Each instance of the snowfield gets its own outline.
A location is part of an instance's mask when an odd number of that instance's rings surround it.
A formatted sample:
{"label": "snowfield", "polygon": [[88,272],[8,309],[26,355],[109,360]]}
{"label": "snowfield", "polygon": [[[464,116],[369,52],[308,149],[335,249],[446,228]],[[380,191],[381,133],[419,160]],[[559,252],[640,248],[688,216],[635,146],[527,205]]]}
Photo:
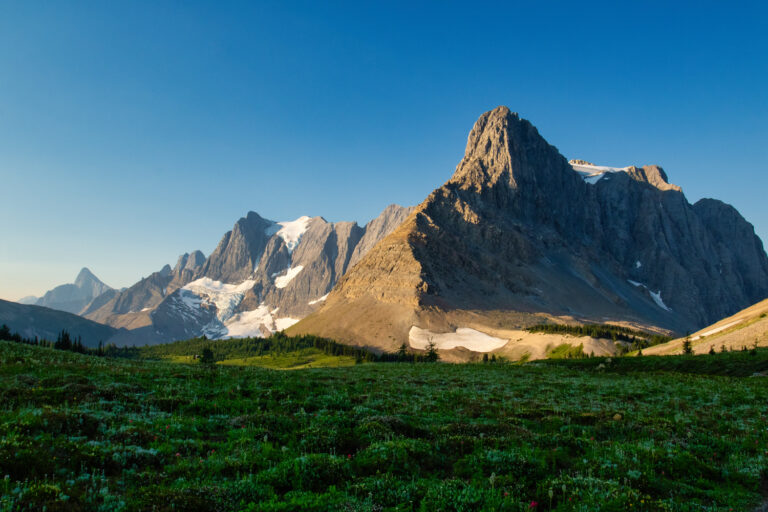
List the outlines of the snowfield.
{"label": "snowfield", "polygon": [[313,305],[317,304],[326,300],[329,294],[325,294],[319,298],[308,302],[309,305]]}
{"label": "snowfield", "polygon": [[181,297],[187,307],[192,309],[199,308],[202,302],[215,305],[217,310],[217,317],[222,323],[230,318],[243,299],[246,292],[255,286],[255,281],[251,280],[247,280],[237,285],[231,284],[227,284],[205,277],[192,282],[184,286],[181,290],[189,293],[181,293]]}
{"label": "snowfield", "polygon": [[426,349],[430,341],[434,342],[438,350],[443,349],[447,350],[458,347],[463,347],[476,352],[489,352],[500,348],[507,344],[509,340],[494,337],[476,330],[469,328],[457,328],[455,333],[435,333],[431,331],[413,326],[409,332],[409,343],[411,347],[424,350]]}

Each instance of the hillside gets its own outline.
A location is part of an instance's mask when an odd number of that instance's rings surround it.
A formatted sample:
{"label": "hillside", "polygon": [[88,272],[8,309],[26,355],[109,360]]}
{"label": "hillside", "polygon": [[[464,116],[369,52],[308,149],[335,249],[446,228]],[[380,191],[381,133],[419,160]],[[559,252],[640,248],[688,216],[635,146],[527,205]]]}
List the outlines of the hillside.
{"label": "hillside", "polygon": [[8,301],[0,300],[0,325],[4,324],[8,326],[12,332],[18,332],[22,337],[29,338],[36,337],[54,342],[61,330],[67,330],[72,337],[81,337],[85,346],[95,347],[101,342],[105,343],[109,340],[120,334],[119,330],[81,317],[77,315],[40,306],[32,305],[24,305]]}
{"label": "hillside", "polygon": [[[756,345],[762,347],[768,346],[768,298],[743,310],[695,332],[688,337],[690,341],[693,352],[697,354],[707,353],[711,350],[718,352],[725,350],[741,350],[745,348],[751,348]],[[658,345],[644,350],[644,354],[652,354],[665,355],[682,353],[685,336],[664,344]]]}

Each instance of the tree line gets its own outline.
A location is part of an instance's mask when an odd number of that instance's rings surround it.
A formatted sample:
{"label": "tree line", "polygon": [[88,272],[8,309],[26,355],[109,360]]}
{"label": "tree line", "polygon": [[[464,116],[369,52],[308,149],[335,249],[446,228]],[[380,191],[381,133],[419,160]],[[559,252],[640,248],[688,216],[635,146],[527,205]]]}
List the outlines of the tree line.
{"label": "tree line", "polygon": [[553,334],[567,334],[577,336],[588,336],[594,338],[610,339],[614,341],[622,341],[633,345],[634,349],[645,348],[670,341],[671,337],[658,334],[653,334],[620,326],[616,326],[607,324],[591,324],[579,325],[557,324],[538,324],[526,329],[530,332],[537,332]]}

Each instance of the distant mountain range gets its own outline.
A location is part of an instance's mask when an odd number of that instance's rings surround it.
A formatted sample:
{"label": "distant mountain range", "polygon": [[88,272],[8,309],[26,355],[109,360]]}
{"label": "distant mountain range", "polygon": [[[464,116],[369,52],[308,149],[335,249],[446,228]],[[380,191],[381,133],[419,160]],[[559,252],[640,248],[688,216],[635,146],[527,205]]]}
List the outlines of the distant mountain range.
{"label": "distant mountain range", "polygon": [[250,212],[226,232],[210,257],[197,250],[181,256],[173,268],[168,265],[124,290],[112,290],[84,268],[74,283],[57,287],[35,303],[73,312],[116,329],[109,340],[121,344],[159,343],[203,335],[213,338],[263,336],[278,330],[327,336],[346,343],[390,351],[404,343],[419,350],[432,340],[452,360],[463,360],[488,352],[519,358],[520,329],[540,322],[611,323],[670,333],[697,330],[768,296],[768,258],[753,228],[732,206],[710,198],[690,204],[660,166],[606,167],[583,160],[566,160],[531,124],[503,106],[482,114],[469,134],[465,155],[451,178],[414,209],[391,205],[363,228],[352,222],[328,223],[321,216],[277,223]]}
{"label": "distant mountain range", "polygon": [[[78,312],[88,319],[114,327],[116,331],[110,341],[120,344],[159,343],[203,335],[213,338],[249,336],[263,336],[291,325],[318,308],[341,276],[381,239],[401,223],[413,209],[390,204],[378,217],[362,228],[353,222],[329,223],[321,217],[301,217],[293,221],[273,222],[251,212],[236,222],[232,230],[225,233],[215,250],[207,259],[201,251],[181,255],[173,269],[168,265],[124,290],[117,290],[104,286],[104,292],[93,297],[81,293]],[[77,284],[59,286],[45,296],[62,296],[61,290],[74,292],[82,287]],[[47,302],[52,307],[67,305],[70,311],[76,309],[63,301]]]}

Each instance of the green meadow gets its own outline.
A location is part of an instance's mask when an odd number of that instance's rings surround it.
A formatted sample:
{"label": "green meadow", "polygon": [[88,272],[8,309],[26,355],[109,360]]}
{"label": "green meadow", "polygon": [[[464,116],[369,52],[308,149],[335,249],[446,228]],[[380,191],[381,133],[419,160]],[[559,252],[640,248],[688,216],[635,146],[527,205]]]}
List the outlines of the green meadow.
{"label": "green meadow", "polygon": [[363,511],[503,510],[518,511],[706,511],[758,511],[768,485],[768,350],[699,356],[636,357],[551,360],[524,364],[360,363],[360,358],[307,347],[273,353],[218,352],[215,365],[196,362],[181,343],[153,354],[134,352],[132,358],[101,357],[0,341],[0,511],[243,510],[247,511],[334,510]]}

